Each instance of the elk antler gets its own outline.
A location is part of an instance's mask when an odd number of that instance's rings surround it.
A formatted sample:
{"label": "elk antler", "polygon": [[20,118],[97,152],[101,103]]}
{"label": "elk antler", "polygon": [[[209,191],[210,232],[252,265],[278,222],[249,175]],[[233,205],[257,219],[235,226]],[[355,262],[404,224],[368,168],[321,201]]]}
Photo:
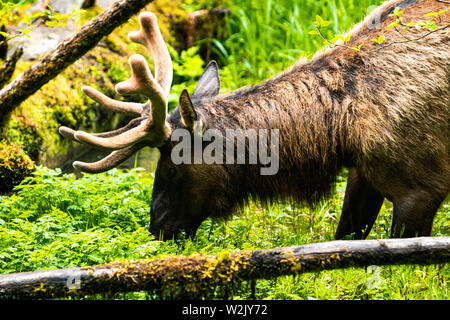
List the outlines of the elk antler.
{"label": "elk antler", "polygon": [[133,73],[129,80],[117,84],[115,88],[116,92],[122,95],[141,94],[147,97],[148,101],[143,104],[118,101],[110,98],[88,86],[83,86],[82,91],[105,108],[137,117],[132,120],[125,126],[119,129],[105,133],[91,134],[81,131],[76,131],[66,127],[58,128],[61,134],[74,140],[101,149],[116,150],[100,161],[93,163],[74,162],[73,166],[81,171],[95,173],[106,171],[118,165],[144,146],[161,147],[170,136],[171,130],[166,121],[167,111],[167,101],[172,81],[172,62],[168,51],[157,24],[156,16],[152,13],[146,12],[139,15],[140,30],[129,33],[130,40],[144,45],[150,49],[155,62],[155,80],[144,57],[137,54],[129,57],[129,63]]}

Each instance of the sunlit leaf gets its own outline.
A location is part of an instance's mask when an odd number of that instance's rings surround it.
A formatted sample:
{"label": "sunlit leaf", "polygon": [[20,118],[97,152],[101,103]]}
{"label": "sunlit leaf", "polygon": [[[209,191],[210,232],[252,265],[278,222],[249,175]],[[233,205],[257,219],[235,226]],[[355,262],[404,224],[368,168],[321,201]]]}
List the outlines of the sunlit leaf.
{"label": "sunlit leaf", "polygon": [[397,20],[393,22],[386,27],[386,28],[390,29],[388,28],[392,28],[400,25],[399,21]]}

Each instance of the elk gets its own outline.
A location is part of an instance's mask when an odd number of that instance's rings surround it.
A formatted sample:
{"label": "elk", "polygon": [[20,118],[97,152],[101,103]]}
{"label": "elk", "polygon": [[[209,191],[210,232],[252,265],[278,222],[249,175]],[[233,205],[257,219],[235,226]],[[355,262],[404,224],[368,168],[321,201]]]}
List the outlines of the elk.
{"label": "elk", "polygon": [[[150,233],[165,239],[176,238],[181,230],[193,237],[202,221],[208,217],[225,219],[247,202],[249,197],[263,201],[286,199],[314,203],[330,194],[338,173],[345,167],[349,170],[348,179],[342,212],[335,237],[341,239],[348,235],[358,238],[367,238],[385,198],[393,202],[393,217],[391,237],[430,236],[434,215],[450,191],[450,27],[425,35],[427,29],[414,29],[410,32],[418,41],[405,41],[395,28],[385,28],[396,19],[391,16],[397,6],[403,9],[403,21],[419,21],[426,13],[444,10],[448,7],[443,1],[413,0],[393,0],[385,3],[352,30],[348,47],[364,43],[365,50],[351,50],[343,46],[330,47],[318,53],[309,61],[300,60],[286,71],[255,86],[242,88],[227,94],[219,95],[220,83],[217,65],[214,61],[207,66],[191,96],[185,89],[181,94],[178,107],[168,115],[167,99],[172,81],[171,59],[152,13],[140,13],[140,31],[130,33],[129,39],[149,47],[155,61],[155,79],[144,57],[135,54],[128,59],[133,73],[132,78],[115,86],[116,92],[123,95],[142,94],[149,100],[144,104],[116,101],[89,87],[81,88],[86,94],[105,108],[135,116],[125,127],[111,132],[92,134],[61,127],[60,134],[93,147],[113,150],[109,156],[95,163],[74,162],[73,167],[88,173],[99,173],[113,168],[144,146],[158,147],[160,154],[152,194]],[[170,154],[176,144],[170,137],[180,127],[192,132],[199,121],[204,130],[212,128],[222,132],[230,128],[279,129],[279,169],[276,175],[259,175],[260,165],[238,164],[173,164]],[[399,42],[382,48],[373,41],[381,34]],[[440,28],[449,15],[445,12],[437,23]],[[376,17],[379,24],[377,28],[368,27]]]}

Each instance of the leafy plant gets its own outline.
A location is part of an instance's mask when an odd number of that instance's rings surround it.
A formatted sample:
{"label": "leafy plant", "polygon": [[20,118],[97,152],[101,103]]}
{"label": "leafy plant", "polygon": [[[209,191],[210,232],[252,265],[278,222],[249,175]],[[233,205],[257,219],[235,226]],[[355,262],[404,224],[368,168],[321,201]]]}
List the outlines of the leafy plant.
{"label": "leafy plant", "polygon": [[169,46],[170,53],[172,58],[172,62],[174,73],[173,83],[169,97],[169,110],[171,110],[178,105],[178,100],[182,90],[186,88],[191,94],[194,90],[198,79],[203,72],[204,61],[203,60],[198,53],[199,47],[197,46],[192,47],[179,53],[174,49]]}

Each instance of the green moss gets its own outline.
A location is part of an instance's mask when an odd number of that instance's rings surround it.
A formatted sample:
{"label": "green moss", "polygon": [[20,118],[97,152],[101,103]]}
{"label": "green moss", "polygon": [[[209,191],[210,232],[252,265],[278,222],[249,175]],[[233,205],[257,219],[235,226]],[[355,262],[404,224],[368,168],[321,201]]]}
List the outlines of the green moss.
{"label": "green moss", "polygon": [[16,185],[26,177],[30,175],[35,168],[34,162],[30,158],[20,147],[14,144],[13,145],[9,144],[5,141],[0,141],[0,193],[5,193],[11,191],[15,185]]}
{"label": "green moss", "polygon": [[42,141],[42,137],[38,134],[36,126],[34,122],[23,115],[17,116],[12,116],[7,129],[7,135],[8,139],[21,147],[26,154],[30,156],[33,161],[38,161],[40,148]]}
{"label": "green moss", "polygon": [[130,279],[130,285],[134,287],[137,282],[144,289],[152,292],[158,296],[163,298],[176,299],[194,299],[220,297],[229,297],[235,289],[242,284],[241,277],[244,273],[250,273],[254,270],[250,266],[249,262],[250,251],[243,251],[234,253],[224,252],[216,256],[205,254],[194,253],[188,256],[173,256],[165,258],[151,259],[146,259],[128,262],[114,262],[101,266],[85,268],[94,272],[97,268],[101,269],[104,267],[114,270],[111,278],[121,278],[124,285],[126,277]]}

